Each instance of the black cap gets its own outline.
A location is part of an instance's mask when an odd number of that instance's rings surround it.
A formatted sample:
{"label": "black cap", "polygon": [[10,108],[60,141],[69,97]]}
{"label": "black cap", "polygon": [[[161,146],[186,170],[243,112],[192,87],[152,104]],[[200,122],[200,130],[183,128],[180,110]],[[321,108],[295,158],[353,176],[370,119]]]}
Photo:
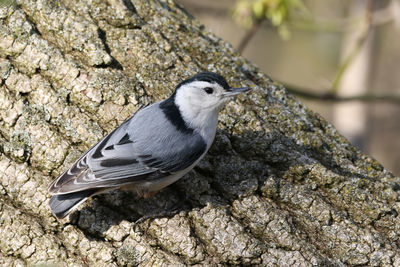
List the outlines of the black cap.
{"label": "black cap", "polygon": [[177,87],[177,89],[183,85],[186,84],[196,81],[203,81],[212,83],[216,83],[218,84],[226,90],[230,88],[230,87],[224,77],[216,73],[210,72],[203,72],[198,74],[197,74],[192,77],[181,82]]}

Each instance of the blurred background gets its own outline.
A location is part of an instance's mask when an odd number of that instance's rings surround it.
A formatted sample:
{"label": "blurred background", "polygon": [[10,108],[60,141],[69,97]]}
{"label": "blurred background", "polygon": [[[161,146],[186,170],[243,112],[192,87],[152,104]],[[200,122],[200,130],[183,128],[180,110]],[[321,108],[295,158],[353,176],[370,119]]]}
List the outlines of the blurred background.
{"label": "blurred background", "polygon": [[400,4],[400,0],[220,0],[176,0],[210,30],[223,39],[230,43],[272,79],[283,84],[309,107],[332,123],[339,131],[364,152],[375,158],[396,175],[400,176]]}

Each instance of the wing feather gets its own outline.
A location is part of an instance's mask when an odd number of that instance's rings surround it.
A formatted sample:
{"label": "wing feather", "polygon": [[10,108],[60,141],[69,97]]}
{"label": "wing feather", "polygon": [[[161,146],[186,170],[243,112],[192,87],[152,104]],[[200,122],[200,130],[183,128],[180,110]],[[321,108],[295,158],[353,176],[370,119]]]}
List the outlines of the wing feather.
{"label": "wing feather", "polygon": [[[171,128],[167,119],[152,105],[140,111],[121,125],[86,152],[65,172],[50,185],[49,190],[51,194],[65,194],[94,188],[109,187],[117,187],[128,184],[133,184],[161,178],[189,167],[205,154],[207,146],[202,137],[196,133],[182,133]],[[158,118],[153,120],[148,118]]]}

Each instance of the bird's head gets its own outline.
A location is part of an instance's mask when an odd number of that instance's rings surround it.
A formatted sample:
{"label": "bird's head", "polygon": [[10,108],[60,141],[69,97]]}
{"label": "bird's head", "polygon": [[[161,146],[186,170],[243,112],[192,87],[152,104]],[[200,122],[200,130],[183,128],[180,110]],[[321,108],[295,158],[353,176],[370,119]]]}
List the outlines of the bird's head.
{"label": "bird's head", "polygon": [[232,97],[240,93],[250,90],[248,87],[234,88],[230,87],[226,81],[222,76],[215,73],[207,72],[202,72],[182,82],[177,86],[174,94],[169,98],[160,103],[160,107],[168,119],[181,131],[190,131],[195,130],[201,134],[206,141],[208,146],[210,146],[214,138],[218,120],[218,113],[221,107]]}
{"label": "bird's head", "polygon": [[197,112],[217,111],[234,96],[243,92],[249,91],[250,87],[244,87],[234,88],[229,86],[224,77],[218,74],[210,72],[202,72],[182,82],[177,86],[175,94],[175,103],[183,112],[190,110]]}

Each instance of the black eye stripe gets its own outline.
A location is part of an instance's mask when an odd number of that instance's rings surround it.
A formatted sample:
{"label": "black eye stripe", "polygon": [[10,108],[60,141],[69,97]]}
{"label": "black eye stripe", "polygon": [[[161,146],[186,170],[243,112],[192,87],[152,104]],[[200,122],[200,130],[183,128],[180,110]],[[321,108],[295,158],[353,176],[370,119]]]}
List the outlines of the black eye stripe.
{"label": "black eye stripe", "polygon": [[212,89],[214,88],[207,87],[203,89],[205,90],[204,91],[208,94],[212,94],[214,90]]}

